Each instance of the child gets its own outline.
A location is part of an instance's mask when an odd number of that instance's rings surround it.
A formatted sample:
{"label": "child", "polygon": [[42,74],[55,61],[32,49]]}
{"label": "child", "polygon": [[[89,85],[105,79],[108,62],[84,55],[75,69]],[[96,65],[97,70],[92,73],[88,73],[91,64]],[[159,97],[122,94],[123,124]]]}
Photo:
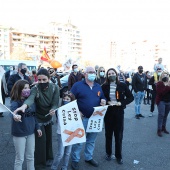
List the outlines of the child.
{"label": "child", "polygon": [[[35,107],[33,104],[32,106],[25,110],[25,112],[18,112],[18,114],[14,116],[13,115],[12,124],[12,133],[15,150],[16,153],[14,166],[14,170],[22,170],[22,166],[24,159],[24,154],[25,154],[27,165],[27,170],[34,170],[34,160],[35,140],[35,130],[37,130],[39,137],[42,135],[42,131],[41,131],[37,121],[36,122],[35,115]],[[11,110],[13,111],[15,110],[22,105],[24,101],[30,94],[30,89],[28,81],[24,80],[18,80],[14,85],[11,92]]]}
{"label": "child", "polygon": [[[72,146],[72,145],[64,147],[62,143],[61,134],[61,132],[58,117],[57,120],[57,132],[58,146],[57,153],[54,159],[53,163],[51,167],[51,170],[57,170],[60,163],[61,159],[63,159],[62,164],[62,169],[60,170],[67,170],[69,159],[70,154]],[[75,98],[73,94],[70,92],[68,91],[63,93],[62,101],[62,105],[68,104],[70,102],[74,100],[75,100]]]}

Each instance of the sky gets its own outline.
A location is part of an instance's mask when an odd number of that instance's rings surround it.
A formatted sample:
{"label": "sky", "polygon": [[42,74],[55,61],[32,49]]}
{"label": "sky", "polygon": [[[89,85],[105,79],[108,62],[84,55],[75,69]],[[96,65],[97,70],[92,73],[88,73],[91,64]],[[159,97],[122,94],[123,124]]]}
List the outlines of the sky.
{"label": "sky", "polygon": [[77,26],[81,30],[83,39],[84,49],[86,51],[86,55],[93,56],[98,54],[98,49],[106,43],[113,41],[119,41],[123,43],[125,41],[142,41],[146,39],[166,41],[170,36],[170,6],[168,0],[1,0],[0,23],[4,23],[12,25],[18,25],[26,27],[36,27],[43,26],[52,21],[61,22],[65,23],[70,19],[72,24]]}

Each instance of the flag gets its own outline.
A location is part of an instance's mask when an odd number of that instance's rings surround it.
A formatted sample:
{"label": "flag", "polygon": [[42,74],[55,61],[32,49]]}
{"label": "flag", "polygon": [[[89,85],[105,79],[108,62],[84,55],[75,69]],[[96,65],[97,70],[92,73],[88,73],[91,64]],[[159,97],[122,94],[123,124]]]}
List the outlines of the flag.
{"label": "flag", "polygon": [[51,59],[50,58],[47,53],[45,46],[42,54],[41,59],[42,60],[47,62]]}

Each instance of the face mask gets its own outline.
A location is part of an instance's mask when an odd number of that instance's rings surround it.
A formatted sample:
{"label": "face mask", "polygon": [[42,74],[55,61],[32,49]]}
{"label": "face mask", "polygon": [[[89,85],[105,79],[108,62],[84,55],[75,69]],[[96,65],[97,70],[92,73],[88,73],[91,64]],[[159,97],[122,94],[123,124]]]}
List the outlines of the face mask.
{"label": "face mask", "polygon": [[156,73],[158,74],[159,77],[161,74],[161,72]]}
{"label": "face mask", "polygon": [[168,81],[168,77],[163,77],[162,80],[163,82],[167,82]]}
{"label": "face mask", "polygon": [[143,69],[139,69],[139,73],[143,73]]}
{"label": "face mask", "polygon": [[103,77],[105,73],[104,72],[100,72],[100,76]]}
{"label": "face mask", "polygon": [[29,95],[30,97],[30,89],[23,89],[21,95],[22,97],[26,97],[26,99]]}
{"label": "face mask", "polygon": [[69,101],[63,101],[63,105],[65,105],[69,103]]}
{"label": "face mask", "polygon": [[78,71],[77,67],[75,70],[74,68],[74,72],[78,72]]}
{"label": "face mask", "polygon": [[39,85],[41,89],[41,90],[45,90],[49,85],[49,82],[45,82],[47,83],[39,83]]}
{"label": "face mask", "polygon": [[21,69],[21,72],[24,76],[26,72],[26,70],[25,69]]}
{"label": "face mask", "polygon": [[13,68],[10,68],[10,71],[13,71]]}
{"label": "face mask", "polygon": [[150,76],[150,73],[146,74],[149,76]]}
{"label": "face mask", "polygon": [[112,82],[114,82],[116,80],[116,76],[115,75],[113,76],[109,76],[108,79]]}
{"label": "face mask", "polygon": [[88,80],[92,82],[95,80],[96,76],[95,74],[88,74]]}

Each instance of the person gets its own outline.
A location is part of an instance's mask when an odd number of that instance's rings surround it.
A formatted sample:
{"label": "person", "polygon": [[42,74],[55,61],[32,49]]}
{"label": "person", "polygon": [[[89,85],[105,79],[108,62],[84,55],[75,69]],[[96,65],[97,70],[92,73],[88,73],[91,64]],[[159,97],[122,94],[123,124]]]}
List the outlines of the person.
{"label": "person", "polygon": [[32,73],[29,77],[32,83],[36,84],[37,80],[38,81],[36,73],[36,70],[34,69],[30,72]]}
{"label": "person", "polygon": [[[57,170],[59,165],[61,161],[61,159],[63,160],[62,163],[62,168],[60,169],[64,170],[67,170],[68,165],[69,161],[69,159],[71,151],[72,145],[69,145],[64,147],[62,143],[61,132],[60,126],[59,123],[58,116],[56,120],[57,124],[57,138],[58,144],[57,153],[54,159],[53,163],[51,167],[51,170]],[[73,94],[69,91],[67,91],[63,93],[62,100],[62,105],[65,105],[74,100],[75,100],[75,98]]]}
{"label": "person", "polygon": [[74,83],[75,83],[82,80],[84,77],[84,75],[83,74],[79,72],[78,67],[78,65],[77,64],[73,64],[72,67],[72,72],[69,76],[68,81],[68,90],[70,90]]}
{"label": "person", "polygon": [[119,71],[121,72],[118,74],[119,81],[125,83],[126,80],[124,75],[123,71]]}
{"label": "person", "polygon": [[97,75],[95,81],[97,83],[101,85],[104,83],[106,78],[105,77],[105,71],[104,66],[103,68],[102,66],[98,68]]}
{"label": "person", "polygon": [[156,102],[158,110],[157,133],[158,136],[161,137],[162,137],[162,131],[167,134],[169,134],[169,133],[166,128],[166,124],[168,115],[170,110],[170,85],[169,76],[168,72],[162,72],[161,77],[160,75],[159,81],[156,86],[156,93],[157,91],[156,98]]}
{"label": "person", "polygon": [[13,73],[14,75],[14,66],[10,66],[8,71],[5,72],[5,77],[7,83],[9,78]]}
{"label": "person", "polygon": [[[1,83],[1,89],[2,101],[4,105],[5,103],[5,98],[8,94],[7,83],[6,84],[5,74],[3,74],[2,77],[1,81],[0,79]],[[0,112],[0,117],[4,117],[3,112]]]}
{"label": "person", "polygon": [[147,83],[147,88],[145,92],[144,98],[144,102],[145,106],[146,104],[150,105],[150,95],[151,95],[150,91],[151,91],[149,87],[149,84],[148,84],[151,77],[151,75],[149,71],[147,71],[145,72]]}
{"label": "person", "polygon": [[16,81],[21,80],[19,79],[26,80],[27,80],[31,86],[32,83],[28,76],[25,75],[25,74],[27,71],[27,67],[25,63],[19,63],[18,66],[18,73],[14,74],[10,76],[7,83],[8,93],[10,94],[12,88]]}
{"label": "person", "polygon": [[159,67],[162,71],[164,71],[164,67],[162,63],[162,58],[158,58],[158,63],[154,65],[154,71],[156,72]]}
{"label": "person", "polygon": [[151,93],[151,105],[150,110],[149,117],[153,117],[153,113],[155,109],[155,105],[156,93],[156,87],[157,81],[156,81],[157,79],[158,81],[160,76],[162,72],[162,71],[159,67],[157,70],[157,74],[156,72],[157,76],[156,80],[155,79],[155,76],[152,76],[149,81],[148,84],[152,86]]}
{"label": "person", "polygon": [[115,156],[117,160],[118,164],[123,164],[122,153],[122,143],[123,137],[124,117],[124,108],[125,110],[127,104],[131,103],[134,99],[133,95],[132,94],[126,84],[119,81],[118,75],[117,71],[113,68],[109,68],[106,74],[106,82],[101,86],[107,102],[105,103],[109,105],[104,118],[105,128],[105,135],[106,141],[105,145],[106,149],[106,154],[105,159],[109,161],[110,160],[112,159],[112,141],[113,133],[114,131],[115,143]]}
{"label": "person", "polygon": [[99,67],[98,65],[95,65],[95,69],[96,73],[97,74]]}
{"label": "person", "polygon": [[[106,104],[105,96],[104,95],[100,85],[99,84],[94,82],[96,75],[95,69],[93,67],[89,66],[85,68],[85,80],[81,81],[75,83],[71,89],[71,91],[74,95],[77,100],[78,107],[80,112],[81,112],[82,117],[82,121],[85,129],[87,128],[88,121],[92,114],[93,114],[94,108],[92,107],[95,107]],[[98,162],[93,159],[93,154],[95,146],[95,141],[97,137],[97,133],[93,132],[94,133],[86,133],[86,140],[84,153],[85,155],[85,162],[95,167],[98,167]],[[80,143],[72,146],[72,154],[71,152],[72,161],[71,165],[73,169],[74,170],[79,170],[80,153],[83,145],[84,144]]]}
{"label": "person", "polygon": [[[42,136],[42,132],[35,117],[35,106],[33,105],[27,109],[26,108],[25,113],[21,112],[18,112],[17,115],[14,115],[12,120],[12,124],[11,126],[13,139],[15,150],[15,157],[14,170],[22,170],[22,165],[24,160],[24,156],[25,154],[27,165],[27,170],[34,170],[34,160],[35,140],[35,131],[37,131],[37,135],[40,137]],[[28,81],[24,80],[18,80],[14,85],[11,92],[11,111],[15,110],[22,105],[24,101],[30,94],[30,89]]]}
{"label": "person", "polygon": [[144,90],[145,92],[147,85],[146,76],[147,75],[143,74],[143,67],[141,66],[138,67],[138,72],[134,74],[133,78],[132,79],[132,87],[134,91],[133,94],[134,92],[135,105],[135,109],[136,119],[140,119],[140,117],[141,117],[145,118],[144,117],[141,113],[141,104],[143,100],[144,96]]}
{"label": "person", "polygon": [[25,112],[25,109],[28,108],[35,102],[36,108],[36,113],[37,120],[41,128],[42,132],[42,136],[40,139],[36,134],[35,137],[35,170],[45,170],[46,166],[50,167],[53,161],[52,139],[52,126],[53,120],[52,122],[52,117],[55,113],[55,109],[59,108],[58,107],[59,99],[59,90],[58,86],[50,83],[49,84],[50,76],[46,69],[43,68],[39,70],[37,74],[38,78],[38,84],[31,88],[31,95],[25,100],[23,105],[14,111],[15,114],[19,111]]}
{"label": "person", "polygon": [[49,68],[48,71],[50,75],[50,81],[53,83],[58,85],[60,89],[61,88],[62,88],[61,82],[60,81],[60,77],[56,72],[54,68]]}

